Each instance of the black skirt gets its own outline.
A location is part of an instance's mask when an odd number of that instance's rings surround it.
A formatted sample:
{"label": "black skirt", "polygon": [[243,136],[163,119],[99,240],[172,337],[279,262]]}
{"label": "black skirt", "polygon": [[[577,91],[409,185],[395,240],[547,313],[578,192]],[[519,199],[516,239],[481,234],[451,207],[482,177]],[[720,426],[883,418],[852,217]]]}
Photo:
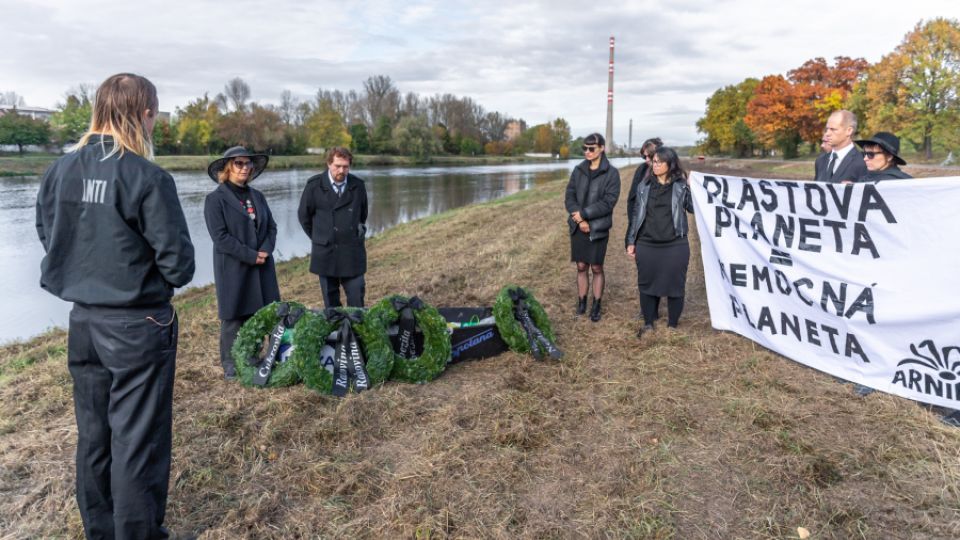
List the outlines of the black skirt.
{"label": "black skirt", "polygon": [[603,265],[609,236],[595,241],[591,241],[588,234],[577,229],[571,236],[571,261],[584,263],[594,265]]}
{"label": "black skirt", "polygon": [[680,242],[673,242],[662,245],[643,243],[636,244],[635,249],[638,278],[638,289],[641,294],[659,297],[672,297],[676,298],[685,296],[685,285],[690,253],[689,245],[685,238]]}

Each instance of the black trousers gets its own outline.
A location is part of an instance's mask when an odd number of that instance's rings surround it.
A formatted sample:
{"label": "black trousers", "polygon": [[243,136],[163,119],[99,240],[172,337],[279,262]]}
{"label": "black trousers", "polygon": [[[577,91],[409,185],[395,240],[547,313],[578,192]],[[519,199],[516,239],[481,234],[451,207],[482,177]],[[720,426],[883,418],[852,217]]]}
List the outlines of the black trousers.
{"label": "black trousers", "polygon": [[364,307],[365,283],[364,275],[351,277],[341,277],[319,276],[319,277],[325,308],[336,307],[342,306],[341,302],[340,287],[342,286],[346,295],[348,307]]}
{"label": "black trousers", "polygon": [[219,346],[220,345],[220,360],[225,374],[232,376],[236,374],[234,361],[231,354],[231,350],[240,328],[252,316],[247,316],[240,318],[221,321]]}
{"label": "black trousers", "polygon": [[171,304],[132,308],[108,308],[75,304],[70,314],[68,342],[68,366],[74,382],[74,400],[78,431],[76,462],[76,487],[78,503],[87,539],[161,539],[169,537],[163,525],[167,498],[171,456],[172,400],[179,324]]}
{"label": "black trousers", "polygon": [[[640,299],[641,311],[645,325],[652,325],[655,320],[659,318],[658,314],[661,297],[648,295],[640,293]],[[668,297],[668,327],[676,327],[684,306],[684,297]]]}

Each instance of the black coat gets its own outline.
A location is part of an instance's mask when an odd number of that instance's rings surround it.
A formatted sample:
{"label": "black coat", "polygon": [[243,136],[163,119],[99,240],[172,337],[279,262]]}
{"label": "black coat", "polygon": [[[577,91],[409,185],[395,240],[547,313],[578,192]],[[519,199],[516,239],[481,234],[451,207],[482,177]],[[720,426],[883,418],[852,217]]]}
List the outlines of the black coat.
{"label": "black coat", "polygon": [[814,180],[818,181],[838,183],[845,180],[856,181],[868,172],[863,158],[863,154],[854,146],[837,165],[833,177],[831,178],[828,170],[828,166],[831,153],[827,152],[821,153],[817,158],[815,162],[815,176]]}
{"label": "black coat", "polygon": [[887,180],[912,179],[913,177],[900,169],[895,164],[887,169],[880,171],[871,171],[859,178],[857,182],[875,182]]}
{"label": "black coat", "polygon": [[[634,201],[629,207],[627,232],[625,238],[625,247],[635,244],[646,215],[651,186],[659,180],[652,174],[643,178],[634,189],[630,196]],[[688,233],[687,219],[685,211],[693,214],[694,210],[690,189],[687,182],[678,179],[672,182],[671,209],[674,228],[677,237],[686,237]]]}
{"label": "black coat", "polygon": [[[226,185],[222,184],[205,197],[204,216],[208,231],[213,241],[213,254],[215,285],[218,304],[218,315],[221,320],[236,319],[251,315],[264,306],[280,299],[273,254],[276,240],[277,227],[263,194],[252,187],[249,191],[257,216],[256,221],[250,219],[238,197]],[[259,250],[271,254],[262,265],[255,264]]]}
{"label": "black coat", "polygon": [[364,181],[350,173],[347,178],[347,186],[343,195],[338,197],[332,187],[328,170],[309,178],[300,200],[298,215],[301,226],[312,242],[310,272],[321,276],[334,277],[352,277],[364,274],[367,268],[367,260],[365,246],[366,222],[368,215],[368,201]]}
{"label": "black coat", "polygon": [[607,237],[613,224],[612,218],[613,210],[619,198],[621,181],[618,169],[612,166],[604,155],[601,160],[598,170],[601,174],[592,180],[590,178],[590,162],[585,160],[576,166],[572,172],[565,193],[565,206],[568,213],[568,225],[571,236],[577,231],[578,226],[569,215],[578,210],[582,218],[587,220],[590,228],[589,237],[591,241]]}

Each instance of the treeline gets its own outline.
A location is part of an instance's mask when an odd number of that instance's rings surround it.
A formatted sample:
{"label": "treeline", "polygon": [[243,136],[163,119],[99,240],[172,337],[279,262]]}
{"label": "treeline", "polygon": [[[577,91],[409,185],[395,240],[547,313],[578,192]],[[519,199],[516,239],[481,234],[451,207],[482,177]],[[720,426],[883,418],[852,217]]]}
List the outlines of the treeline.
{"label": "treeline", "polygon": [[[284,90],[277,105],[252,102],[250,85],[239,77],[227,82],[222,91],[211,98],[208,93],[175,110],[171,118],[157,121],[154,132],[156,154],[215,154],[237,144],[273,154],[303,154],[310,148],[321,149],[333,146],[347,146],[357,153],[406,155],[422,159],[435,155],[520,155],[528,152],[549,153],[566,158],[571,152],[570,125],[562,118],[534,126],[500,112],[486,110],[472,99],[449,94],[425,96],[410,92],[403,94],[388,76],[378,75],[363,81],[361,92],[319,89],[313,99],[301,100]],[[65,144],[75,141],[88,127],[94,89],[81,85],[68,91],[64,102],[59,104],[46,133],[34,136],[29,144]]]}
{"label": "treeline", "polygon": [[774,149],[787,158],[817,151],[827,117],[837,109],[849,109],[857,115],[860,133],[868,136],[877,131],[892,131],[929,160],[935,151],[944,152],[960,148],[960,132],[957,128],[960,111],[960,23],[953,19],[939,18],[917,24],[897,48],[873,65],[861,58],[836,57],[832,65],[822,58],[809,60],[785,75],[768,75],[761,79],[751,78],[717,90],[706,102],[706,113],[697,123],[697,130],[706,136],[698,143],[700,152],[713,155],[764,156]]}

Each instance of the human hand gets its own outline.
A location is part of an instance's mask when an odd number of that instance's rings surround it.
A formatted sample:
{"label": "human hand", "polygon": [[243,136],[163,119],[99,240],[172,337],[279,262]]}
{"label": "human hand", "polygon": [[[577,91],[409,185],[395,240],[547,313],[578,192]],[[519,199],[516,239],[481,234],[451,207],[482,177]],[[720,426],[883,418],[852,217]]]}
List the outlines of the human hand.
{"label": "human hand", "polygon": [[571,214],[572,220],[576,223],[580,223],[583,219],[579,211],[576,211]]}
{"label": "human hand", "polygon": [[581,220],[579,224],[579,228],[582,232],[587,233],[591,232],[590,231],[589,223],[585,220]]}
{"label": "human hand", "polygon": [[264,264],[269,255],[267,252],[260,251],[259,253],[258,251],[256,263],[258,265]]}
{"label": "human hand", "polygon": [[635,258],[635,246],[633,245],[629,245],[626,249],[626,254],[631,258]]}

